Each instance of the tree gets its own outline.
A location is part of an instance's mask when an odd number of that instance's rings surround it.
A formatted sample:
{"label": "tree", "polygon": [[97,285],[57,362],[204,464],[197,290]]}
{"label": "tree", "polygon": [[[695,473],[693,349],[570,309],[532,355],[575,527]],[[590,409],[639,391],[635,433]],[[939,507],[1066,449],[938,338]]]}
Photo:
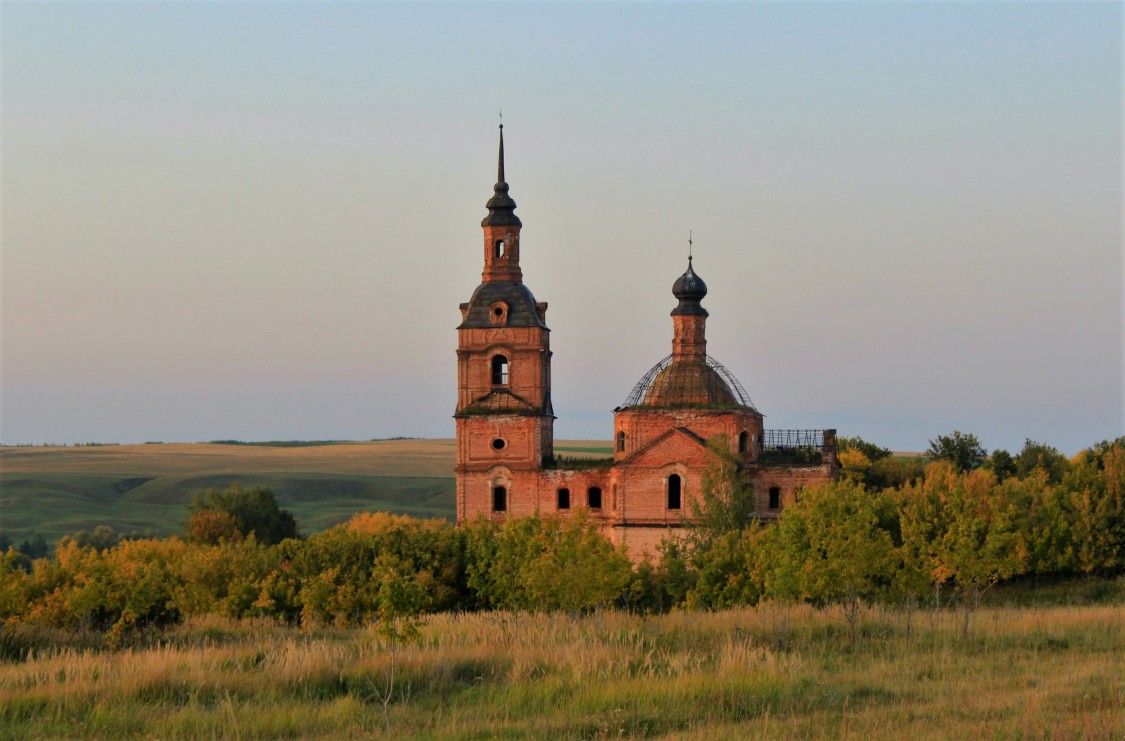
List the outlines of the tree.
{"label": "tree", "polygon": [[390,553],[383,553],[375,563],[375,578],[373,582],[376,597],[375,632],[382,640],[389,659],[389,669],[384,690],[375,688],[383,707],[385,728],[390,729],[389,704],[393,697],[397,654],[400,647],[416,642],[420,637],[419,627],[422,613],[428,602],[428,575],[414,573],[409,564],[403,563]]}
{"label": "tree", "polygon": [[1007,450],[998,449],[993,451],[991,455],[983,466],[989,469],[996,475],[998,482],[1002,482],[1006,479],[1016,474],[1017,470],[1015,460]]}
{"label": "tree", "polygon": [[1037,470],[1043,471],[1050,483],[1058,483],[1062,481],[1067,471],[1069,464],[1066,458],[1058,449],[1043,443],[1036,442],[1026,438],[1024,447],[1014,461],[1016,475],[1022,478]]}
{"label": "tree", "polygon": [[858,620],[861,607],[889,593],[901,560],[890,533],[880,523],[879,495],[868,492],[861,484],[844,480],[839,482],[805,489],[800,500],[786,509],[777,526],[777,538],[766,541],[774,546],[766,555],[774,562],[779,573],[773,582],[796,590],[800,597],[815,604],[839,604],[843,606],[853,648],[858,640]]}
{"label": "tree", "polygon": [[16,546],[16,550],[33,560],[48,557],[50,550],[44,537],[41,533],[36,532],[30,539],[26,539]]}
{"label": "tree", "polygon": [[101,552],[109,549],[116,545],[121,539],[113,528],[107,525],[98,525],[92,533],[83,529],[69,536],[64,536],[63,540],[71,539],[81,548],[89,547]]}
{"label": "tree", "polygon": [[[268,545],[275,544],[285,539],[298,537],[296,522],[292,514],[279,508],[274,494],[270,488],[256,486],[249,490],[237,484],[219,493],[210,489],[201,495],[195,494],[191,508],[193,516],[202,512],[221,512],[232,517],[237,532],[244,536],[254,534],[259,543]],[[214,528],[207,532],[222,531],[222,526],[212,521]]]}
{"label": "tree", "polygon": [[860,453],[870,462],[874,462],[892,456],[891,450],[866,441],[862,437],[841,437],[837,439],[837,444],[838,454],[853,451]]}
{"label": "tree", "polygon": [[187,534],[193,541],[214,546],[226,541],[239,541],[244,538],[234,517],[227,512],[213,509],[205,509],[192,513],[187,528]]}
{"label": "tree", "polygon": [[580,612],[611,605],[623,595],[632,578],[632,563],[623,549],[615,549],[586,515],[577,514],[567,517],[520,517],[498,523],[482,519],[467,527],[468,583],[482,606],[502,609]]}
{"label": "tree", "polygon": [[699,502],[693,501],[691,507],[694,520],[693,534],[698,545],[710,539],[730,532],[741,531],[755,519],[756,509],[754,490],[747,471],[742,468],[738,460],[730,451],[729,442],[725,436],[719,435],[707,441],[708,463],[701,477],[701,496]]}
{"label": "tree", "polygon": [[1019,509],[1011,499],[998,494],[995,477],[989,471],[959,472],[948,460],[930,464],[924,482],[904,490],[905,503],[901,516],[903,539],[914,560],[927,570],[935,587],[951,582],[959,596],[963,613],[962,635],[968,638],[972,616],[986,591],[998,582],[1019,573],[1027,546],[1021,539]]}
{"label": "tree", "polygon": [[975,435],[955,431],[950,435],[939,435],[935,440],[930,440],[927,455],[934,460],[946,460],[950,462],[960,471],[972,471],[979,467],[982,461],[987,455],[987,451],[980,443]]}
{"label": "tree", "polygon": [[1079,569],[1086,573],[1120,573],[1125,570],[1125,437],[1111,442],[1103,442],[1079,453],[1060,486],[1064,491],[1073,514],[1072,527],[1073,540]]}

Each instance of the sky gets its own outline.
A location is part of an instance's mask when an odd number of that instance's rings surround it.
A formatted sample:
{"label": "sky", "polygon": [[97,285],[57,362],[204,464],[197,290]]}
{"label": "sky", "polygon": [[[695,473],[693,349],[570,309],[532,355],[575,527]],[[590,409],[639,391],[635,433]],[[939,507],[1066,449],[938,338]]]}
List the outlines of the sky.
{"label": "sky", "polygon": [[696,271],[709,285],[708,351],[741,381],[770,428],[830,428],[898,450],[925,450],[930,439],[956,430],[976,434],[986,448],[1018,450],[1029,437],[1069,452],[1123,434],[1122,7],[1119,3],[669,3],[665,4],[99,3],[4,2],[0,17],[0,441],[6,444],[453,437],[457,310],[481,280],[481,221],[495,178],[498,111],[504,110],[507,179],[522,222],[521,257],[526,285],[549,306],[557,439],[610,439],[613,409],[671,348],[671,284],[684,271],[690,230]]}

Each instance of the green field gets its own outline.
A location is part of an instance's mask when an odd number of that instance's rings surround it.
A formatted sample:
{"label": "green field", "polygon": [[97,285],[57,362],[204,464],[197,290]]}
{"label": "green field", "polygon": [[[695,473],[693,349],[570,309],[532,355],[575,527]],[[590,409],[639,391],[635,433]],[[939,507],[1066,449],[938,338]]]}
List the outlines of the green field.
{"label": "green field", "polygon": [[[0,529],[16,542],[40,532],[50,543],[67,534],[105,524],[122,533],[164,536],[181,531],[187,519],[187,506],[195,493],[211,488],[220,490],[234,483],[272,487],[281,506],[296,515],[303,534],[322,530],[363,511],[388,511],[420,517],[453,518],[455,509],[454,444],[453,439],[302,443],[291,441],[261,444],[164,444],[55,447],[0,447]],[[572,456],[610,453],[612,448],[599,441],[560,442],[558,450]]]}

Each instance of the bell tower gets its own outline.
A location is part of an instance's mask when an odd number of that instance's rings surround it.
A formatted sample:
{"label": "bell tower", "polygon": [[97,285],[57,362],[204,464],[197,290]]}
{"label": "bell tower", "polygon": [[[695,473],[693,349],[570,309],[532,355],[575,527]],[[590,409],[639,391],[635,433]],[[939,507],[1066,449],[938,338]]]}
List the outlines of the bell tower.
{"label": "bell tower", "polygon": [[505,174],[503,127],[501,123],[497,179],[492,196],[486,204],[488,213],[482,222],[484,248],[482,280],[469,301],[460,305],[462,322],[458,327],[458,396],[456,414],[456,439],[457,517],[459,522],[479,516],[530,515],[536,511],[538,474],[545,460],[553,457],[553,409],[551,404],[549,330],[545,323],[547,304],[538,302],[524,283],[519,261],[521,221],[514,211],[516,204],[510,196]]}

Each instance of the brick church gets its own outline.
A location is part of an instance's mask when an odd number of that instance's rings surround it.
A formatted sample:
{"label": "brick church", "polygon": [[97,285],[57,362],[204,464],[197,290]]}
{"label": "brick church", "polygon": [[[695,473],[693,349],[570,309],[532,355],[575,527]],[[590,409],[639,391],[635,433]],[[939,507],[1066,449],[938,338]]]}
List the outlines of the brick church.
{"label": "brick church", "polygon": [[456,464],[457,520],[461,522],[482,516],[500,518],[539,514],[563,515],[585,507],[612,543],[624,543],[635,559],[653,553],[659,542],[690,521],[708,459],[707,440],[723,435],[753,482],[758,514],[762,519],[774,519],[804,486],[834,479],[838,470],[834,430],[764,430],[763,418],[733,374],[707,354],[705,327],[708,312],[701,304],[708,290],[688,259],[688,269],[673,283],[672,352],[642,377],[623,404],[614,410],[614,458],[572,465],[569,471],[554,453],[549,331],[546,322],[547,303],[537,301],[524,282],[520,264],[520,222],[505,179],[503,129],[501,124],[497,181],[482,224],[484,265],[481,282],[468,302],[461,305],[457,355]]}

